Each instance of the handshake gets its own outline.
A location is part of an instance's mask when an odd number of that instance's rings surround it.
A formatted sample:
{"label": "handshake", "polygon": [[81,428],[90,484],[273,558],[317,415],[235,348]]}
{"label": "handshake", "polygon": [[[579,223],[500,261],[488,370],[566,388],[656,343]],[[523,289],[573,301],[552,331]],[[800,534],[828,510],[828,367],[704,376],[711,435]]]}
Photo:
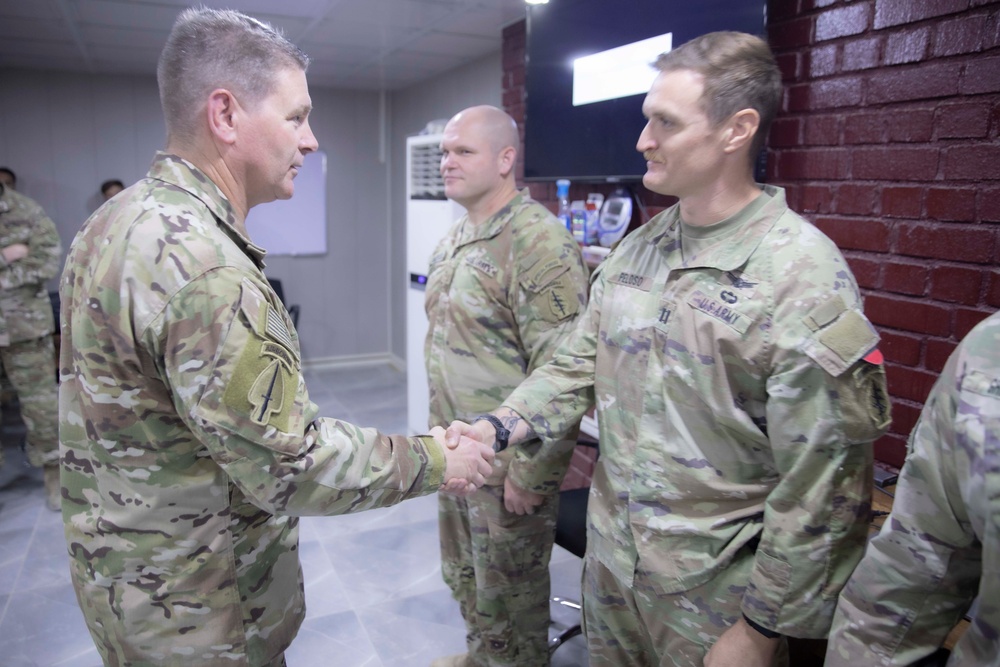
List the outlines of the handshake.
{"label": "handshake", "polygon": [[446,430],[439,426],[431,429],[430,434],[443,448],[446,460],[446,466],[442,491],[459,496],[469,496],[484,484],[486,479],[492,472],[495,453],[492,444],[494,440],[493,426],[488,422],[477,422],[474,426],[463,422],[455,421]]}

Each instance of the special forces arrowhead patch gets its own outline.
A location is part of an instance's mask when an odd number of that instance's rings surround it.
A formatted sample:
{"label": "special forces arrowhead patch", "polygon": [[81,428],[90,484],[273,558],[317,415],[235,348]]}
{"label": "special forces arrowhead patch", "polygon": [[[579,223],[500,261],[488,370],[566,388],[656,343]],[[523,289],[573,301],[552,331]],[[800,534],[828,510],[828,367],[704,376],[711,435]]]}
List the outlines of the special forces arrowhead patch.
{"label": "special forces arrowhead patch", "polygon": [[245,284],[241,300],[241,311],[248,326],[244,330],[237,326],[227,340],[226,359],[237,359],[227,365],[229,372],[222,401],[229,408],[257,426],[274,427],[281,431],[288,431],[297,396],[299,360],[291,334],[279,312],[268,303],[256,286]]}
{"label": "special forces arrowhead patch", "polygon": [[272,415],[280,413],[283,406],[284,380],[282,374],[281,362],[275,360],[270,363],[257,377],[251,386],[247,398],[252,407],[251,414],[251,420],[259,425],[263,425],[268,423]]}
{"label": "special forces arrowhead patch", "polygon": [[576,314],[579,306],[575,291],[561,281],[552,285],[547,292],[547,298],[548,314],[551,318],[551,321],[561,321]]}

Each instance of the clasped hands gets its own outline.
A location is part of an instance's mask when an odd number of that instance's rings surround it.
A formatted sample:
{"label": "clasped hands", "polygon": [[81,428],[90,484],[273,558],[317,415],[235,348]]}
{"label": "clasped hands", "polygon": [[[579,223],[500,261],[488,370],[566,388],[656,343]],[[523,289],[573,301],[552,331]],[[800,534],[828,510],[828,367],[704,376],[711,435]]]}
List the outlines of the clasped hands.
{"label": "clasped hands", "polygon": [[3,248],[0,252],[3,256],[4,260],[9,263],[25,258],[29,253],[29,248],[26,244],[20,243],[14,243]]}
{"label": "clasped hands", "polygon": [[[446,431],[439,426],[431,430],[431,434],[443,446],[448,463],[445,474],[445,481],[440,490],[461,497],[469,496],[482,486],[492,471],[495,435],[494,427],[487,421],[479,421],[472,425],[459,421],[453,421]],[[534,513],[535,508],[543,502],[545,496],[520,488],[507,476],[504,482],[504,503],[507,511],[521,515]]]}

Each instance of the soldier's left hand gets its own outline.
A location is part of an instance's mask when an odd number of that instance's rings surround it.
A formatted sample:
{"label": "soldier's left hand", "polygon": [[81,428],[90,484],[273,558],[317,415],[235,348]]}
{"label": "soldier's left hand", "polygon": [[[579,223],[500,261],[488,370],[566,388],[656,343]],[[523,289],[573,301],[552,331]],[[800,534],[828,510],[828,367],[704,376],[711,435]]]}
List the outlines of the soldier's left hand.
{"label": "soldier's left hand", "polygon": [[544,496],[524,489],[518,486],[507,476],[504,483],[504,505],[508,512],[514,513],[520,515],[533,514],[536,507],[540,505],[544,500]]}

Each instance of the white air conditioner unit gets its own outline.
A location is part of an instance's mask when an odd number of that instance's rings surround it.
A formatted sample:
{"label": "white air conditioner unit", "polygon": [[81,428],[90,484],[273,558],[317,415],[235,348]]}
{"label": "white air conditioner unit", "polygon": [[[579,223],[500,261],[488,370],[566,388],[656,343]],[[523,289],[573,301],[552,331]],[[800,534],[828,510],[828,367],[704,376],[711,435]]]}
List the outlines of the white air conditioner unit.
{"label": "white air conditioner unit", "polygon": [[408,427],[411,433],[426,433],[428,429],[429,409],[429,395],[424,357],[424,345],[428,324],[424,305],[425,287],[430,257],[434,249],[456,220],[464,213],[464,209],[445,197],[443,181],[439,171],[441,155],[440,145],[441,135],[422,135],[407,138],[407,298],[406,302],[407,318],[407,363]]}

